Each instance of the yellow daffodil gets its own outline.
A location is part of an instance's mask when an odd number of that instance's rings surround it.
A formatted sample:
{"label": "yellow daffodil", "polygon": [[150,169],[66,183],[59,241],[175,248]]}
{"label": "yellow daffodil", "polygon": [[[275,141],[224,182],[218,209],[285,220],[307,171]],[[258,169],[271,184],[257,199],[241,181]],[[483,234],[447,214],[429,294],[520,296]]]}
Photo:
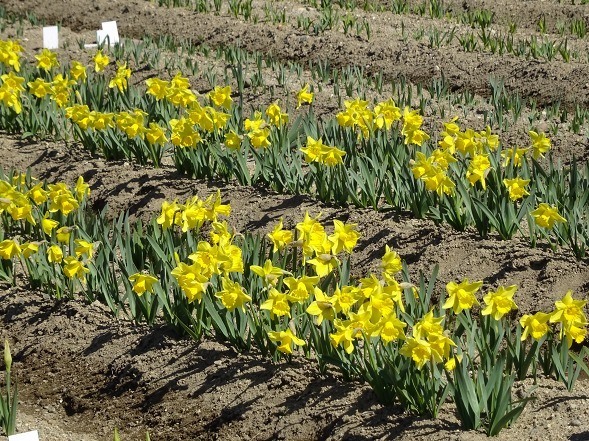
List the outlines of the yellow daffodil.
{"label": "yellow daffodil", "polygon": [[96,54],[94,55],[93,60],[95,64],[95,72],[99,72],[103,71],[105,67],[109,64],[109,60],[110,61],[108,56],[102,53],[102,50],[98,50]]}
{"label": "yellow daffodil", "polygon": [[155,97],[157,101],[164,99],[168,93],[168,89],[170,85],[170,81],[165,81],[158,78],[150,78],[145,81],[147,88],[147,93]]}
{"label": "yellow daffodil", "polygon": [[255,148],[268,148],[271,144],[269,139],[270,133],[270,129],[267,127],[255,130],[246,133],[249,139],[251,144]]}
{"label": "yellow daffodil", "polygon": [[172,270],[171,274],[177,281],[182,291],[187,298],[190,304],[196,300],[200,303],[202,299],[202,295],[205,291],[208,285],[208,278],[202,274],[201,267],[198,263],[193,263],[191,266],[181,262],[178,262],[178,266]]}
{"label": "yellow daffodil", "polygon": [[299,278],[288,277],[283,280],[284,284],[289,288],[288,295],[289,301],[302,303],[305,302],[314,291],[314,287],[320,282],[320,278],[316,276],[303,276]]}
{"label": "yellow daffodil", "polygon": [[70,240],[71,233],[75,230],[75,227],[67,226],[63,226],[56,231],[56,235],[58,242],[65,244],[68,244]]}
{"label": "yellow daffodil", "polygon": [[164,230],[169,228],[176,224],[181,224],[181,205],[177,204],[177,199],[170,203],[166,201],[162,202],[161,213],[157,219],[157,223],[162,226]]}
{"label": "yellow daffodil", "polygon": [[513,159],[513,167],[521,167],[522,163],[522,158],[524,158],[526,154],[529,150],[529,148],[525,148],[515,147],[516,148],[505,149],[500,152],[503,159],[504,157],[503,167],[507,167]]}
{"label": "yellow daffodil", "polygon": [[41,78],[36,78],[35,81],[28,83],[28,87],[31,94],[32,94],[38,98],[42,98],[51,93],[51,83],[47,82]]}
{"label": "yellow daffodil", "polygon": [[550,322],[552,323],[559,322],[564,324],[569,323],[578,322],[586,324],[587,320],[583,309],[588,301],[584,300],[574,300],[572,296],[572,292],[570,289],[563,297],[561,300],[555,302],[556,309],[550,316]]}
{"label": "yellow daffodil", "polygon": [[491,168],[491,165],[487,155],[475,155],[473,159],[470,162],[468,170],[466,174],[467,179],[469,180],[470,184],[474,186],[476,182],[480,182],[484,191],[486,188],[486,181],[485,179],[487,174]]}
{"label": "yellow daffodil", "polygon": [[84,82],[86,81],[87,77],[86,67],[81,63],[77,61],[71,61],[70,75],[74,80]]}
{"label": "yellow daffodil", "polygon": [[161,145],[165,144],[168,140],[165,135],[166,133],[166,129],[158,124],[153,122],[151,122],[148,129],[145,130],[145,137],[151,146],[157,144]]}
{"label": "yellow daffodil", "polygon": [[268,291],[268,296],[267,300],[263,302],[260,306],[260,310],[269,310],[271,319],[284,316],[291,317],[289,299],[288,295],[279,291],[272,286]]}
{"label": "yellow daffodil", "polygon": [[51,263],[61,263],[63,259],[63,252],[60,246],[56,245],[52,245],[47,249],[47,253],[48,261]]}
{"label": "yellow daffodil", "polygon": [[138,296],[142,296],[146,292],[153,293],[154,288],[152,287],[158,282],[157,278],[149,274],[136,273],[130,276],[129,276],[128,280],[133,283],[132,289]]}
{"label": "yellow daffodil", "polygon": [[392,275],[402,270],[402,262],[400,256],[387,245],[385,245],[385,253],[381,259],[381,266],[383,273],[387,274]]}
{"label": "yellow daffodil", "polygon": [[277,127],[280,127],[288,123],[288,114],[282,112],[281,108],[279,106],[277,101],[268,106],[265,112],[269,120],[270,124],[271,124]]}
{"label": "yellow daffodil", "polygon": [[222,277],[223,290],[216,293],[215,296],[220,299],[223,305],[229,312],[233,312],[237,307],[245,311],[245,303],[249,302],[252,300],[250,296],[248,296],[243,288],[239,283],[231,281],[229,278]]}
{"label": "yellow daffodil", "polygon": [[230,86],[221,87],[219,86],[215,86],[214,90],[209,93],[209,97],[216,106],[226,108],[224,109],[230,110],[233,101],[231,97],[232,90]]}
{"label": "yellow daffodil", "polygon": [[195,131],[190,121],[185,118],[180,119],[170,119],[169,124],[172,129],[171,137],[170,139],[173,145],[183,148],[185,147],[192,148],[196,148],[198,144],[202,141],[202,139],[198,131]]}
{"label": "yellow daffodil", "polygon": [[533,339],[538,340],[542,338],[548,331],[548,322],[551,316],[551,315],[546,313],[540,312],[535,313],[537,314],[531,315],[525,314],[520,320],[520,324],[524,329],[521,337],[521,341],[526,340],[528,336],[531,336]]}
{"label": "yellow daffodil", "polygon": [[297,93],[297,110],[303,103],[312,104],[314,96],[314,94],[308,90],[310,86],[307,82]]}
{"label": "yellow daffodil", "polygon": [[39,247],[42,243],[37,241],[38,242],[27,242],[25,243],[21,246],[22,254],[24,258],[28,258],[39,251]]}
{"label": "yellow daffodil", "polygon": [[37,67],[46,71],[46,72],[50,71],[53,67],[59,67],[59,63],[57,59],[57,53],[52,52],[48,49],[44,48],[40,54],[34,56],[38,60]]}
{"label": "yellow daffodil", "polygon": [[251,271],[262,278],[265,284],[274,286],[278,283],[278,279],[282,276],[289,273],[282,268],[273,266],[272,261],[268,258],[265,262],[263,267],[256,265],[251,265],[250,268]]}
{"label": "yellow daffodil", "polygon": [[400,120],[401,116],[400,109],[395,104],[392,98],[389,98],[389,100],[383,102],[379,102],[374,108],[375,119],[377,127],[381,128],[385,127],[389,131],[394,122]]}
{"label": "yellow daffodil", "polygon": [[306,344],[305,341],[299,338],[294,334],[292,330],[288,329],[284,331],[269,331],[268,335],[271,341],[280,342],[277,348],[280,352],[288,354],[292,354],[293,345],[299,346],[303,346]]}
{"label": "yellow daffodil", "polygon": [[530,213],[534,218],[537,225],[543,228],[549,229],[553,228],[553,227],[556,222],[565,223],[566,219],[559,214],[556,206],[551,206],[546,203],[540,203],[537,209]]}
{"label": "yellow daffodil", "polygon": [[79,261],[76,257],[68,256],[63,260],[64,264],[63,271],[66,276],[71,279],[76,278],[85,283],[85,275],[91,271],[88,268],[84,266],[83,262]]}
{"label": "yellow daffodil", "polygon": [[272,232],[267,234],[267,237],[272,241],[273,245],[273,252],[281,251],[282,250],[291,243],[293,239],[293,235],[291,230],[283,230],[283,221],[281,217],[279,222],[274,228]]}
{"label": "yellow daffodil", "polygon": [[18,243],[15,240],[7,239],[0,242],[0,258],[7,260],[11,260],[15,256],[21,254],[22,250]]}
{"label": "yellow daffodil", "polygon": [[503,182],[509,192],[509,196],[512,201],[517,201],[525,196],[531,194],[524,188],[529,184],[530,180],[522,179],[518,177],[513,179],[504,179]]}
{"label": "yellow daffodil", "polygon": [[499,320],[511,311],[518,308],[513,299],[517,286],[515,285],[508,286],[510,287],[499,286],[496,292],[490,292],[482,298],[487,306],[481,312],[482,315],[491,315],[494,320]]}
{"label": "yellow daffodil", "polygon": [[74,239],[75,247],[75,254],[77,258],[81,256],[86,255],[88,259],[92,259],[93,255],[94,247],[94,243],[91,243],[83,239]]}
{"label": "yellow daffodil", "polygon": [[532,155],[535,160],[543,156],[551,147],[551,141],[543,132],[539,133],[532,131],[528,132],[532,142]]}
{"label": "yellow daffodil", "polygon": [[431,335],[438,334],[443,334],[443,326],[444,316],[436,317],[435,318],[433,310],[430,310],[422,319],[415,324],[413,331],[413,335],[415,338],[426,339]]}
{"label": "yellow daffodil", "polygon": [[443,309],[452,308],[455,314],[458,314],[464,310],[472,308],[473,304],[478,304],[475,294],[484,283],[481,281],[470,283],[469,284],[468,279],[464,279],[460,284],[454,282],[450,282],[445,286],[449,296],[443,305]]}
{"label": "yellow daffodil", "polygon": [[360,233],[355,229],[358,224],[345,224],[338,220],[334,220],[334,233],[328,237],[333,244],[331,249],[333,254],[337,255],[343,250],[351,254],[357,242],[360,237]]}
{"label": "yellow daffodil", "polygon": [[232,130],[225,135],[225,146],[229,149],[234,151],[238,151],[241,147],[242,140],[242,136],[239,135]]}
{"label": "yellow daffodil", "polygon": [[333,298],[326,295],[319,287],[315,287],[313,291],[314,295],[314,301],[307,307],[306,311],[309,315],[316,316],[317,318],[316,322],[318,326],[325,320],[330,322],[334,320],[335,316],[335,309],[333,303]]}
{"label": "yellow daffodil", "polygon": [[431,344],[427,341],[419,338],[409,337],[399,351],[400,354],[412,359],[416,364],[418,369],[421,370],[425,364],[434,358],[436,362],[441,362],[442,360],[436,351],[432,351]]}
{"label": "yellow daffodil", "polygon": [[404,340],[405,336],[404,329],[407,325],[406,323],[398,319],[394,312],[381,320],[380,326],[379,335],[381,339],[385,344],[397,340]]}

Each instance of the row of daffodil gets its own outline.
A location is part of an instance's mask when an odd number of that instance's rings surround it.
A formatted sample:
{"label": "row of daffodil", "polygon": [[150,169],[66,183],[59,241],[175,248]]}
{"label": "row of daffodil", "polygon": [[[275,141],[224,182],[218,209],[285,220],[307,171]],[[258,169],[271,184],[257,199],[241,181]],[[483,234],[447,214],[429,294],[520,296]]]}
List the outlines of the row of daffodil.
{"label": "row of daffodil", "polygon": [[[440,134],[437,149],[432,147],[429,135],[422,129],[423,117],[409,108],[399,109],[391,98],[370,108],[368,101],[357,99],[345,102],[345,108],[334,119],[322,122],[315,119],[311,110],[289,125],[289,115],[276,102],[249,118],[243,118],[240,108],[233,106],[231,87],[214,87],[202,104],[187,79],[178,73],[168,82],[155,77],[145,81],[145,96],[126,82],[132,73],[126,64],[120,64],[110,82],[102,74],[88,78],[85,65],[73,61],[68,75],[59,73],[49,80],[39,77],[28,83],[29,93],[37,99],[29,105],[54,102],[56,107],[44,107],[49,113],[64,108],[66,118],[73,122],[75,136],[94,153],[99,148],[108,159],[134,158],[143,163],[160,164],[162,156],[172,148],[177,169],[194,177],[236,179],[242,184],[263,184],[280,191],[317,194],[318,199],[378,208],[384,202],[394,207],[411,210],[418,217],[431,217],[461,230],[473,225],[484,237],[494,230],[505,240],[522,230],[522,221],[527,220],[526,234],[534,246],[539,237],[557,243],[568,243],[578,258],[585,257],[589,232],[587,206],[583,202],[587,196],[589,176],[584,169],[556,167],[550,160],[547,171],[537,163],[552,146],[545,134],[530,131],[530,146],[503,149],[498,137],[488,128],[480,132],[460,128],[456,118],[446,123]],[[0,99],[17,114],[21,111],[20,97],[25,79],[11,72],[2,76]],[[0,47],[0,59],[7,68],[18,69],[18,43],[4,42]],[[56,54],[46,50],[37,56],[37,70],[48,77],[59,65]],[[94,72],[102,72],[111,60],[99,50],[94,57]],[[297,93],[297,106],[314,101],[307,85]],[[23,120],[38,128],[39,112],[28,112],[32,116]],[[63,127],[52,116],[45,125],[53,129]],[[21,127],[25,133],[34,133],[33,127]],[[77,94],[79,103],[71,104],[72,96]],[[117,106],[129,109],[115,112]],[[103,91],[111,89],[105,100]],[[247,163],[254,159],[255,167]],[[566,184],[575,181],[575,187]]]}
{"label": "row of daffodil", "polygon": [[163,202],[160,216],[145,227],[139,222],[131,224],[126,214],[107,222],[105,213],[94,215],[84,207],[89,188],[80,177],[73,189],[64,184],[42,184],[29,176],[17,174],[0,179],[0,215],[3,225],[0,247],[1,276],[9,281],[19,268],[26,269],[31,285],[41,287],[54,296],[83,294],[90,302],[96,299],[106,302],[114,312],[127,311],[134,320],[152,323],[159,318],[196,339],[213,331],[243,350],[254,345],[277,360],[281,355],[290,357],[297,347],[318,360],[321,369],[335,364],[347,377],[367,380],[382,400],[399,402],[409,410],[435,415],[449,396],[457,403],[458,415],[465,427],[484,427],[492,435],[518,417],[511,409],[524,406],[527,400],[515,402],[510,395],[513,382],[541,370],[572,387],[581,369],[587,369],[580,356],[569,350],[573,343],[583,343],[586,333],[585,301],[574,300],[570,291],[557,303],[554,312],[526,314],[513,324],[516,286],[500,286],[482,296],[485,306],[477,315],[470,312],[478,303],[483,282],[448,282],[445,292],[435,293],[436,270],[427,278],[421,273],[418,283],[411,283],[408,270],[397,253],[385,246],[379,272],[357,280],[350,279],[350,256],[360,237],[355,225],[334,221],[331,235],[319,219],[306,214],[293,230],[285,229],[282,220],[264,237],[236,234],[222,217],[230,216],[230,205],[222,203],[219,192],[203,200],[195,197],[183,202]]}

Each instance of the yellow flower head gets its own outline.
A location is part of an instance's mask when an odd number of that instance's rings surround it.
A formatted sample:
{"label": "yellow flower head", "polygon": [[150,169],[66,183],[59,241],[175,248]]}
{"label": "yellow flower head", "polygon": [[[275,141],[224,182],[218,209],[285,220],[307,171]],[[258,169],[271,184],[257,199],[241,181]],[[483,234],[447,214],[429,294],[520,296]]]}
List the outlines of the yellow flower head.
{"label": "yellow flower head", "polygon": [[11,260],[15,256],[21,254],[21,248],[17,242],[13,240],[7,239],[0,242],[0,258],[7,260]]}
{"label": "yellow flower head", "polygon": [[458,314],[464,310],[472,308],[473,304],[478,304],[475,294],[480,288],[484,282],[481,281],[470,283],[469,284],[468,279],[464,279],[460,284],[453,282],[448,283],[446,287],[449,296],[443,305],[443,309],[452,308],[455,314]]}
{"label": "yellow flower head", "polygon": [[284,284],[289,288],[288,297],[291,302],[298,302],[300,303],[305,302],[314,291],[315,286],[319,283],[320,279],[316,276],[303,276],[299,278],[288,277],[283,280]]}
{"label": "yellow flower head", "polygon": [[105,67],[109,64],[109,60],[110,61],[108,56],[103,54],[102,50],[98,50],[94,57],[93,58],[95,65],[95,72],[99,72],[103,71]]}
{"label": "yellow flower head", "polygon": [[283,230],[283,221],[281,217],[279,222],[274,228],[272,232],[267,235],[273,244],[273,252],[281,251],[283,249],[291,243],[293,239],[293,235],[291,230]]}
{"label": "yellow flower head", "polygon": [[128,280],[133,283],[132,289],[136,294],[140,296],[147,292],[153,293],[153,286],[158,282],[158,278],[148,274],[136,273],[131,275]]}
{"label": "yellow flower head", "polygon": [[53,68],[59,66],[59,63],[57,59],[57,54],[45,48],[39,55],[35,55],[35,58],[38,60],[37,67],[46,71],[47,72]]}
{"label": "yellow flower head", "polygon": [[36,78],[34,82],[29,82],[28,85],[30,93],[34,95],[38,98],[42,98],[51,93],[51,83],[46,82],[41,78]]}
{"label": "yellow flower head", "polygon": [[265,285],[269,285],[273,286],[277,284],[280,277],[288,272],[279,267],[274,267],[271,260],[267,259],[264,264],[264,266],[252,265],[250,266],[250,270],[255,274],[259,276],[263,279]]}
{"label": "yellow flower head", "polygon": [[288,114],[282,112],[281,108],[279,107],[278,102],[276,102],[269,105],[265,112],[271,124],[277,127],[280,127],[288,122]]}
{"label": "yellow flower head", "polygon": [[392,251],[388,245],[385,245],[385,253],[381,259],[381,267],[384,274],[392,275],[402,270],[402,262],[400,256],[394,251]]}
{"label": "yellow flower head", "polygon": [[242,141],[242,136],[239,135],[232,130],[225,135],[225,146],[229,149],[234,151],[238,151],[240,149]]}
{"label": "yellow flower head", "polygon": [[81,63],[77,61],[71,61],[70,75],[74,80],[78,81],[85,82],[87,78],[86,67]]}
{"label": "yellow flower head", "polygon": [[333,304],[334,300],[332,297],[326,296],[324,292],[318,287],[314,287],[313,291],[314,293],[314,301],[307,307],[306,312],[310,315],[317,317],[317,322],[318,327],[325,320],[330,322],[334,320],[335,316],[335,308]]}
{"label": "yellow flower head", "polygon": [[546,203],[540,203],[537,209],[530,213],[534,218],[537,225],[543,228],[549,229],[553,228],[553,227],[556,222],[565,223],[566,219],[559,214],[556,206],[551,206]]}
{"label": "yellow flower head", "polygon": [[476,182],[480,181],[484,191],[486,188],[486,183],[485,179],[487,174],[491,168],[490,161],[486,155],[475,155],[473,159],[471,160],[466,176],[470,183],[474,186]]}
{"label": "yellow flower head", "polygon": [[61,248],[57,245],[53,245],[48,248],[47,253],[48,261],[51,263],[61,263],[63,259],[63,252]]}
{"label": "yellow flower head", "polygon": [[407,325],[406,323],[398,319],[394,312],[387,317],[383,319],[382,323],[382,327],[380,328],[379,335],[381,339],[385,344],[391,342],[395,340],[404,340],[405,336],[404,329]]}
{"label": "yellow flower head", "polygon": [[168,93],[168,89],[170,85],[170,81],[166,81],[156,78],[150,78],[145,81],[147,88],[147,93],[155,97],[157,101],[164,99]]}
{"label": "yellow flower head", "polygon": [[202,299],[202,295],[205,291],[208,285],[208,278],[204,276],[201,267],[198,263],[193,263],[192,265],[188,265],[182,262],[178,262],[178,266],[171,273],[177,281],[182,291],[186,296],[189,303],[193,303],[196,299],[199,303]]}
{"label": "yellow flower head", "polygon": [[255,148],[267,148],[271,146],[270,140],[268,139],[270,135],[270,129],[267,127],[251,131],[247,135],[251,144]]}
{"label": "yellow flower head", "polygon": [[513,297],[517,288],[516,284],[508,287],[501,286],[494,292],[490,292],[482,298],[487,306],[482,311],[482,315],[491,315],[494,320],[500,320],[504,315],[517,308],[517,306],[513,300]]}
{"label": "yellow flower head", "polygon": [[503,182],[509,192],[509,196],[512,201],[516,201],[520,199],[529,194],[529,192],[524,188],[529,184],[530,180],[522,179],[518,177],[513,179],[504,179]]}
{"label": "yellow flower head", "polygon": [[314,94],[313,93],[308,91],[309,87],[309,85],[307,82],[297,93],[297,110],[303,103],[312,104],[314,96]]}
{"label": "yellow flower head", "polygon": [[127,88],[127,81],[129,77],[130,79],[131,73],[131,69],[127,67],[126,63],[118,64],[117,71],[115,77],[110,80],[109,84],[109,88],[113,88],[116,87],[120,92],[124,92]]}
{"label": "yellow flower head", "polygon": [[149,128],[145,130],[145,137],[150,145],[154,145],[158,144],[162,145],[166,143],[168,140],[166,136],[166,129],[158,124],[150,121]]}
{"label": "yellow flower head", "polygon": [[417,368],[421,370],[426,363],[433,359],[437,362],[441,362],[442,360],[439,356],[437,351],[432,351],[432,346],[428,341],[418,338],[409,337],[400,350],[400,354],[412,359],[417,364]]}
{"label": "yellow flower head", "polygon": [[388,100],[383,102],[379,102],[374,108],[375,119],[377,127],[381,128],[384,127],[389,130],[394,122],[400,120],[401,115],[400,110],[395,104],[392,98]]}
{"label": "yellow flower head", "polygon": [[292,349],[293,345],[299,346],[303,346],[306,344],[305,341],[299,338],[295,335],[291,329],[287,329],[286,331],[269,331],[268,335],[271,341],[280,342],[277,348],[280,352],[288,354],[292,354]]}
{"label": "yellow flower head", "polygon": [[413,329],[413,334],[415,338],[426,339],[431,335],[439,335],[443,334],[443,327],[442,323],[444,320],[444,316],[435,317],[431,309],[420,321],[416,323]]}
{"label": "yellow flower head", "polygon": [[522,159],[526,154],[529,150],[529,148],[525,148],[513,147],[515,148],[505,149],[501,151],[501,156],[504,158],[503,167],[507,167],[512,159],[514,167],[520,167],[522,164]]}
{"label": "yellow flower head", "polygon": [[88,268],[84,266],[83,262],[79,261],[76,257],[69,256],[64,259],[64,264],[63,271],[66,276],[71,279],[77,278],[83,282],[85,282],[85,275],[91,271]]}
{"label": "yellow flower head", "polygon": [[271,319],[278,317],[286,316],[291,317],[289,299],[288,295],[279,291],[275,287],[270,287],[268,294],[268,299],[260,305],[260,309],[270,311],[270,315]]}
{"label": "yellow flower head", "polygon": [[222,107],[228,110],[232,109],[230,108],[233,101],[231,97],[231,87],[227,86],[223,87],[215,86],[214,90],[209,93],[209,97],[214,104],[219,107]]}
{"label": "yellow flower head", "polygon": [[551,315],[546,313],[540,312],[535,313],[537,314],[531,315],[525,314],[520,320],[520,324],[524,329],[521,338],[522,341],[526,340],[528,336],[531,336],[533,339],[538,340],[542,338],[548,331],[548,322],[551,316]]}
{"label": "yellow flower head", "polygon": [[537,159],[544,156],[542,155],[547,152],[551,147],[551,141],[543,132],[539,133],[532,131],[528,132],[532,142],[532,155],[534,159]]}
{"label": "yellow flower head", "polygon": [[550,315],[550,322],[554,323],[559,322],[564,324],[568,324],[576,322],[586,324],[587,322],[585,314],[583,310],[587,302],[586,300],[574,300],[572,296],[572,292],[570,289],[563,297],[561,300],[555,302],[556,310]]}
{"label": "yellow flower head", "polygon": [[215,296],[220,299],[223,305],[229,312],[233,312],[236,308],[240,308],[245,312],[245,303],[249,302],[252,300],[250,296],[248,296],[242,286],[238,282],[234,282],[227,278],[222,277],[223,290],[216,293]]}
{"label": "yellow flower head", "polygon": [[74,239],[75,246],[75,253],[76,257],[79,257],[85,255],[91,260],[93,256],[94,247],[94,243],[91,243],[83,239]]}
{"label": "yellow flower head", "polygon": [[334,220],[334,233],[328,237],[333,244],[331,249],[333,254],[337,255],[343,250],[351,254],[357,242],[360,237],[360,233],[355,229],[358,224],[345,224],[338,220]]}

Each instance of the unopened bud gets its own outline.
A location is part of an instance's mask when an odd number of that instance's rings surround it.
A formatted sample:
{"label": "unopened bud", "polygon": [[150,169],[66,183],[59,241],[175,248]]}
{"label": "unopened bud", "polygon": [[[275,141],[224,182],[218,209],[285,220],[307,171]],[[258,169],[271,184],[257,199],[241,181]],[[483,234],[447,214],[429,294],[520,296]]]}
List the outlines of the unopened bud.
{"label": "unopened bud", "polygon": [[6,373],[10,373],[12,362],[12,358],[8,341],[9,340],[5,339],[4,348],[4,360],[6,368]]}

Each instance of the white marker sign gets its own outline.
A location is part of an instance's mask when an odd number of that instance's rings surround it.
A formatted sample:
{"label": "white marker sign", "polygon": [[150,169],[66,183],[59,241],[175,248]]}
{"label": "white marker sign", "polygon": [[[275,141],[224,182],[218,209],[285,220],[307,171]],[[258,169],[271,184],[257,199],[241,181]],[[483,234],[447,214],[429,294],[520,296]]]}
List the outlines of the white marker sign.
{"label": "white marker sign", "polygon": [[119,43],[119,35],[116,21],[110,21],[106,22],[102,22],[102,29],[108,36],[110,41],[110,45],[113,45]]}
{"label": "white marker sign", "polygon": [[[96,34],[96,40],[98,45],[105,43],[107,39],[107,37],[109,37],[107,32],[103,30],[98,30]],[[110,40],[110,44],[112,44],[112,40]]]}
{"label": "white marker sign", "polygon": [[8,437],[8,441],[39,441],[38,431],[36,430],[32,431],[15,435],[12,435]]}
{"label": "white marker sign", "polygon": [[43,47],[47,49],[59,49],[58,34],[58,26],[50,26],[48,27],[43,27]]}

